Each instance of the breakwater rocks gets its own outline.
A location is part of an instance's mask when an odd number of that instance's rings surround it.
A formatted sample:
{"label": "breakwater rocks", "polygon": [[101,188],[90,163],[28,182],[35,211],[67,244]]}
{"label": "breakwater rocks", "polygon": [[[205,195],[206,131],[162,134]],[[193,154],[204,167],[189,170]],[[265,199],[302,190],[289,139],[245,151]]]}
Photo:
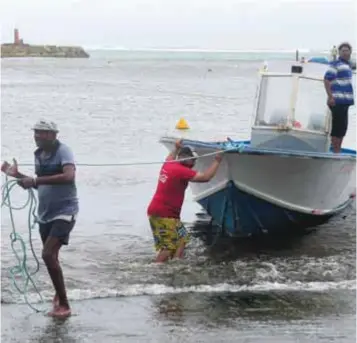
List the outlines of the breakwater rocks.
{"label": "breakwater rocks", "polygon": [[1,58],[22,57],[41,57],[64,58],[89,58],[89,54],[81,47],[73,46],[36,45],[22,44],[17,44],[10,43],[6,44],[1,44]]}

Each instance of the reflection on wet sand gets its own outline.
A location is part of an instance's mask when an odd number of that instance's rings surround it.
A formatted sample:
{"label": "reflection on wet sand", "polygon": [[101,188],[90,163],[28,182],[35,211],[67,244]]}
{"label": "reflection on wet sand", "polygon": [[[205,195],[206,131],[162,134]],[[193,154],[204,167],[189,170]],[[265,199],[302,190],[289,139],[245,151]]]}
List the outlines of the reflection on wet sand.
{"label": "reflection on wet sand", "polygon": [[199,294],[184,294],[166,295],[157,297],[151,300],[156,308],[156,317],[161,319],[170,320],[177,322],[189,320],[216,326],[223,325],[234,325],[234,321],[242,319],[263,322],[273,320],[279,321],[308,319],[312,319],[321,316],[333,315],[337,312],[341,314],[354,314],[356,302],[354,295],[354,291],[344,291],[333,291],[329,293],[309,292],[274,292],[256,293],[245,292],[239,293]]}

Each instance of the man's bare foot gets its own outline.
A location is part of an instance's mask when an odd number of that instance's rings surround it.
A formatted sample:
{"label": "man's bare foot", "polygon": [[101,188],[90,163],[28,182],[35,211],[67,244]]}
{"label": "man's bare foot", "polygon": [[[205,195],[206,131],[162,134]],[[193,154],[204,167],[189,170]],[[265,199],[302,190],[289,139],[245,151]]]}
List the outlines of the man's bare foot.
{"label": "man's bare foot", "polygon": [[71,309],[67,307],[62,306],[58,306],[52,311],[48,313],[48,317],[49,316],[57,318],[66,318],[70,316],[71,316]]}
{"label": "man's bare foot", "polygon": [[55,308],[59,307],[59,299],[57,294],[56,294],[53,299],[52,303],[53,305],[53,309],[57,309]]}

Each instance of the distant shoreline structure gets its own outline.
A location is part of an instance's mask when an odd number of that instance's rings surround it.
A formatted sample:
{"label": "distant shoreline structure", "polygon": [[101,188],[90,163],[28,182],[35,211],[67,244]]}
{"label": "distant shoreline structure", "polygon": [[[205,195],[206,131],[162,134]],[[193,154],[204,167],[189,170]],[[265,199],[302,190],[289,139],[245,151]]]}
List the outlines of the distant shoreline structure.
{"label": "distant shoreline structure", "polygon": [[11,43],[5,43],[1,44],[1,58],[36,57],[68,58],[90,58],[89,54],[80,46],[67,46],[45,45],[32,45],[24,43],[20,38],[18,29],[14,28],[14,41]]}

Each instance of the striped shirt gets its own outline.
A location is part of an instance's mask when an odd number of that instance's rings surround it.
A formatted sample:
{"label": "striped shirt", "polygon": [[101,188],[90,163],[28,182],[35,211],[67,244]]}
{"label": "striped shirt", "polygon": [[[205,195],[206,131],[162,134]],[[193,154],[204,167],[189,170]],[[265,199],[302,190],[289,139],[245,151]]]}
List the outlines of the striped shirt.
{"label": "striped shirt", "polygon": [[334,99],[336,104],[354,105],[354,96],[352,82],[352,70],[349,64],[350,63],[340,58],[335,61],[330,62],[329,68],[326,72],[324,78],[331,82],[331,87],[332,95]]}

